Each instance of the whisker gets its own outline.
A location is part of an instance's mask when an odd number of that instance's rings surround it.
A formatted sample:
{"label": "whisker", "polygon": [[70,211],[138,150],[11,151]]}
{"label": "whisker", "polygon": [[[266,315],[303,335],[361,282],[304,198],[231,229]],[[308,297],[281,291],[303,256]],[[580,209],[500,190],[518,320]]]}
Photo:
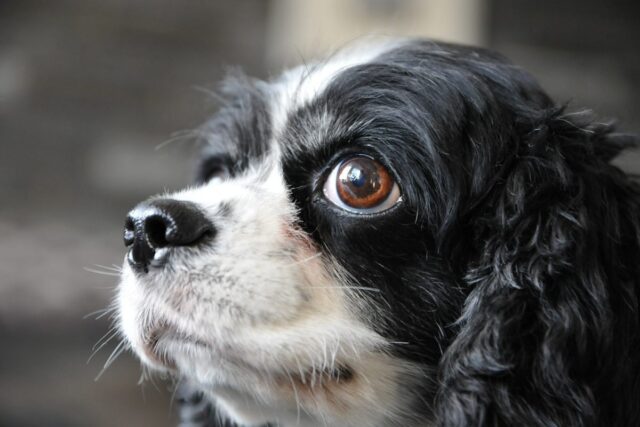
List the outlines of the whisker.
{"label": "whisker", "polygon": [[213,90],[205,87],[197,85],[192,87],[194,90],[205,94],[211,97],[223,106],[227,105],[229,104],[229,100],[224,97]]}
{"label": "whisker", "polygon": [[[106,310],[101,314],[94,319],[97,320],[98,320],[104,317],[110,313],[114,313],[117,311],[117,307],[115,306],[112,307]],[[114,318],[116,317],[111,317]]]}
{"label": "whisker", "polygon": [[112,326],[93,346],[92,349],[93,350],[99,345],[101,344],[104,339],[105,339],[114,332],[116,332],[117,327],[116,326]]}
{"label": "whisker", "polygon": [[177,393],[182,381],[185,381],[181,379],[180,379],[175,382],[170,398],[170,403],[169,408],[172,413],[175,401],[175,400]]}
{"label": "whisker", "polygon": [[91,317],[95,315],[100,315],[95,319],[99,319],[102,317],[106,314],[115,310],[115,307],[106,307],[108,308],[103,308],[89,313],[83,316],[82,319],[86,319]]}
{"label": "whisker", "polygon": [[126,348],[125,346],[126,342],[123,338],[118,345],[114,349],[101,370],[97,376],[95,377],[94,381],[98,381],[104,373],[114,362],[124,351]]}
{"label": "whisker", "polygon": [[118,335],[115,333],[114,333],[97,348],[94,350],[87,360],[86,364],[89,364],[95,355],[106,345],[115,337]]}
{"label": "whisker", "polygon": [[109,271],[104,271],[98,270],[88,267],[83,267],[84,270],[91,273],[107,276],[118,277],[120,277],[120,273],[117,273]]}
{"label": "whisker", "polygon": [[94,350],[90,356],[89,357],[86,363],[89,364],[95,355],[106,345],[115,337],[117,336],[117,331],[116,331],[112,333],[111,333],[108,339],[104,340],[96,349],[97,342],[94,346]]}
{"label": "whisker", "polygon": [[110,356],[105,363],[105,368],[107,368],[111,366],[120,355],[124,352],[126,343],[127,343],[126,340],[122,339],[111,354]]}
{"label": "whisker", "polygon": [[206,133],[201,130],[195,129],[193,130],[186,130],[175,132],[167,139],[161,142],[154,147],[154,151],[158,151],[175,142],[196,142],[200,139],[206,139]]}
{"label": "whisker", "polygon": [[142,398],[143,402],[145,403],[147,402],[146,395],[145,387],[147,384],[143,382],[141,382],[142,378],[142,374],[140,379],[138,383],[140,387]]}
{"label": "whisker", "polygon": [[322,289],[326,288],[328,289],[332,288],[356,290],[361,290],[375,292],[380,292],[380,289],[368,287],[351,286],[345,285],[337,285],[333,286],[308,286],[307,288],[314,288]]}
{"label": "whisker", "polygon": [[120,273],[123,271],[122,267],[118,265],[114,264],[113,264],[110,266],[103,265],[99,264],[94,264],[95,268],[96,267],[102,268],[108,271],[112,271]]}
{"label": "whisker", "polygon": [[322,256],[322,254],[323,253],[319,252],[315,254],[303,259],[286,265],[285,267],[288,267],[305,263]]}

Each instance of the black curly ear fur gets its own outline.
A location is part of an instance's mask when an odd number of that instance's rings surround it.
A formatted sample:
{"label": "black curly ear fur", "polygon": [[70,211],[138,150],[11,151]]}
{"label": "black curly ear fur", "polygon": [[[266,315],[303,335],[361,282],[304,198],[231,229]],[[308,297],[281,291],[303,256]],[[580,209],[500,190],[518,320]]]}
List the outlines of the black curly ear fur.
{"label": "black curly ear fur", "polygon": [[566,114],[562,108],[551,108],[521,126],[527,128],[513,152],[503,156],[511,159],[473,219],[477,255],[468,271],[466,281],[471,290],[457,325],[458,331],[441,364],[441,390],[438,397],[439,424],[447,426],[488,425],[556,426],[631,425],[640,418],[640,356],[638,296],[640,272],[640,190],[625,174],[609,163],[620,151],[635,144],[632,137],[614,133],[611,126],[591,123],[585,114]]}

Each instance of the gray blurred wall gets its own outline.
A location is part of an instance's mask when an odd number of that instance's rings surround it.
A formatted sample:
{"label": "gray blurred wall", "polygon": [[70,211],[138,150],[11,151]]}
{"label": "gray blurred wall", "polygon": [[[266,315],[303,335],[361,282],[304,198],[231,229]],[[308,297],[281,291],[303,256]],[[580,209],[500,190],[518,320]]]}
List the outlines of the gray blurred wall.
{"label": "gray blurred wall", "polygon": [[172,425],[166,384],[137,386],[140,373],[137,361],[125,354],[95,383],[94,379],[117,342],[114,338],[87,364],[94,343],[109,330],[108,319],[82,319],[85,314],[109,305],[118,278],[85,271],[121,263],[124,255],[121,230],[126,212],[136,202],[166,188],[178,188],[190,183],[194,142],[179,140],[159,150],[154,148],[180,131],[194,128],[216,110],[215,101],[198,87],[212,89],[230,66],[240,65],[251,74],[263,75],[266,3],[259,0],[227,1],[121,0],[2,0],[0,8],[0,426],[105,426]]}

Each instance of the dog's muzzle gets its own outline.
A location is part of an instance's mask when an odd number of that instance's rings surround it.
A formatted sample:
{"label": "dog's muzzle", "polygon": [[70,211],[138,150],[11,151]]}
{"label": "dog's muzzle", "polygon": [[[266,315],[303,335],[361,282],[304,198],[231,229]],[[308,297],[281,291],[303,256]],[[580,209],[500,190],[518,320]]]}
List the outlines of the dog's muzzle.
{"label": "dog's muzzle", "polygon": [[139,273],[149,273],[149,267],[161,267],[166,261],[168,253],[167,249],[178,247],[194,247],[215,237],[216,230],[214,225],[194,203],[169,199],[156,199],[138,204],[127,216],[124,231],[124,242],[128,249],[127,260],[132,269]]}

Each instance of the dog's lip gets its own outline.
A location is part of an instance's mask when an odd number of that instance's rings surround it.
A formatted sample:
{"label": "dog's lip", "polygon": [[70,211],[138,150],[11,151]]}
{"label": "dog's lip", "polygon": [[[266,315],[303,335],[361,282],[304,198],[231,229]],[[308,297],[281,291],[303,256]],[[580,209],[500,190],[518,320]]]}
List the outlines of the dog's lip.
{"label": "dog's lip", "polygon": [[159,351],[159,342],[162,335],[162,329],[156,329],[145,335],[142,340],[142,345],[143,351],[147,358],[161,367],[172,370],[176,369],[175,362],[171,359],[170,359],[166,353]]}
{"label": "dog's lip", "polygon": [[160,338],[166,342],[178,342],[182,344],[186,344],[205,349],[212,349],[211,345],[205,341],[195,337],[181,333],[173,331],[168,331]]}
{"label": "dog's lip", "polygon": [[210,348],[209,344],[198,338],[183,332],[178,328],[171,324],[166,322],[159,322],[153,326],[147,328],[147,332],[143,334],[142,342],[145,355],[151,360],[157,364],[167,369],[174,370],[177,368],[175,362],[166,351],[166,343],[172,341],[179,342],[183,344],[190,344],[197,347]]}

